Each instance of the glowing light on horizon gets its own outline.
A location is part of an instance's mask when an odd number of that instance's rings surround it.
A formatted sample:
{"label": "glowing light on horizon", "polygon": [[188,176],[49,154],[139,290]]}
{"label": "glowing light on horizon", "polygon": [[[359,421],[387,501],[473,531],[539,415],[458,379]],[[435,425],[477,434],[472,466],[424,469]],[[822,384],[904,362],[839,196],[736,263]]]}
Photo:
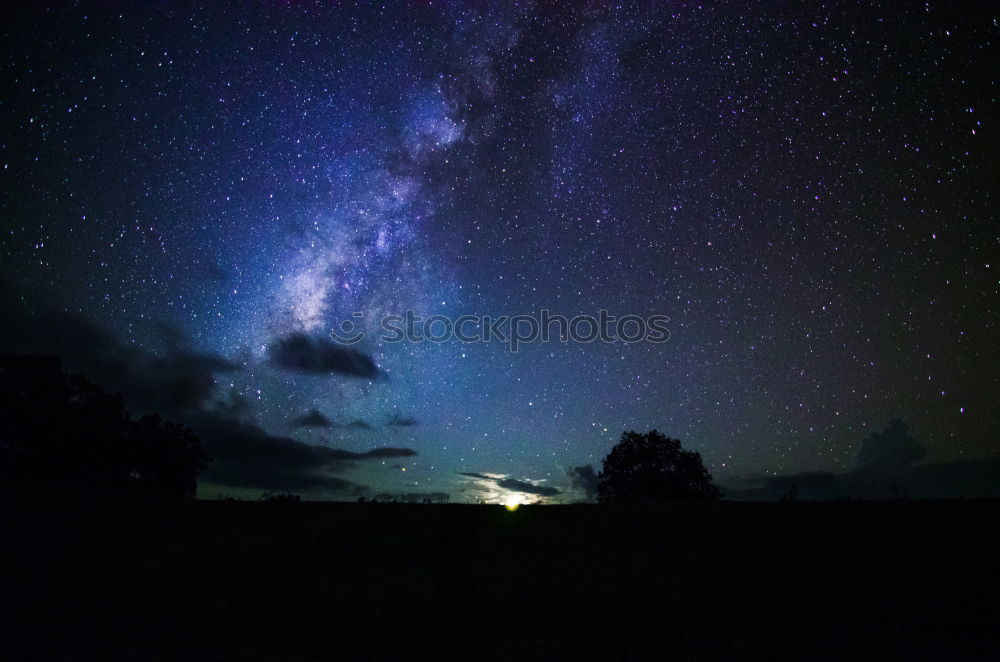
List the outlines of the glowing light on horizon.
{"label": "glowing light on horizon", "polygon": [[516,511],[522,504],[522,500],[520,495],[516,494],[509,494],[503,499],[503,504],[506,509],[511,512]]}

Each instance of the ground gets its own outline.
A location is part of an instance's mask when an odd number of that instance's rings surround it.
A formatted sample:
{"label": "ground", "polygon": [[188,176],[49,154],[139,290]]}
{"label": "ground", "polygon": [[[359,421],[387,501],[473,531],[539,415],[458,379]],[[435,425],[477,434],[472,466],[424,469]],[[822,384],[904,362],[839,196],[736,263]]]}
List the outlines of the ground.
{"label": "ground", "polygon": [[721,503],[614,508],[594,505],[523,507],[512,513],[498,506],[211,502],[166,505],[134,500],[9,496],[0,509],[7,535],[2,549],[7,659],[137,660],[564,659],[987,659],[996,644],[998,549],[992,539],[1000,503],[990,501],[757,504]]}

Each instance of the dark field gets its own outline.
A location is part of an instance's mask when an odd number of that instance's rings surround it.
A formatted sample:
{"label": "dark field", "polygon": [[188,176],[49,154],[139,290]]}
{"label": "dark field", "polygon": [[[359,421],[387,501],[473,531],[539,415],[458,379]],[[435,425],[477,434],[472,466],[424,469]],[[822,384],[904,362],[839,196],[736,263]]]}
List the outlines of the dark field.
{"label": "dark field", "polygon": [[491,659],[996,659],[999,556],[992,535],[998,522],[996,502],[858,502],[819,504],[685,504],[627,509],[590,506],[524,507],[513,513],[496,506],[201,502],[169,506],[111,501],[66,501],[53,497],[26,505],[9,498],[1,509],[5,524],[3,571],[3,659],[190,660]]}

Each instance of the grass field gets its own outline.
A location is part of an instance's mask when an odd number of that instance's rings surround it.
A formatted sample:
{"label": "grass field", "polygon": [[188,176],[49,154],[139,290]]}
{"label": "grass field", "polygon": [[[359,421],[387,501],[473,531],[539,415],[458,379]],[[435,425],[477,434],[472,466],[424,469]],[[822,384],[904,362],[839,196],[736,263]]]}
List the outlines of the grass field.
{"label": "grass field", "polygon": [[762,504],[722,503],[619,508],[593,506],[523,507],[513,513],[494,506],[303,503],[195,502],[168,506],[110,500],[68,500],[53,496],[29,500],[10,498],[4,502],[3,600],[6,609],[3,659],[187,660],[500,659],[996,659],[1000,555],[993,539],[1000,504],[991,501]]}

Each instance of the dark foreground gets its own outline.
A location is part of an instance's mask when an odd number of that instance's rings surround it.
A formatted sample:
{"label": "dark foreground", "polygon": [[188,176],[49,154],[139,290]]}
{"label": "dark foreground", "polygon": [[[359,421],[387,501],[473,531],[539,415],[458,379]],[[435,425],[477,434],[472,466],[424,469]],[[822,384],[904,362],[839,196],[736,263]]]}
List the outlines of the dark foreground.
{"label": "dark foreground", "polygon": [[166,507],[130,502],[51,499],[26,505],[10,498],[0,508],[4,521],[2,659],[140,660],[605,659],[996,659],[1000,555],[993,540],[1000,503],[975,501],[806,504],[716,504],[622,509],[588,506],[522,508],[514,513],[494,506],[201,502]]}

